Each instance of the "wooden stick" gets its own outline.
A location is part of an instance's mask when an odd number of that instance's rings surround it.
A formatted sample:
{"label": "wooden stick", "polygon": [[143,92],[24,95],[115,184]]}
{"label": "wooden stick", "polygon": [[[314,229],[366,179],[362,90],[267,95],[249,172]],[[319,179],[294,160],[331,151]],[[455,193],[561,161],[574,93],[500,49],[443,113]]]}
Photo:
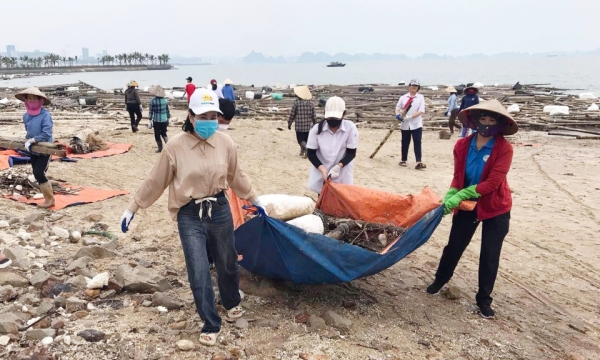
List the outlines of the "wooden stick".
{"label": "wooden stick", "polygon": [[596,131],[592,131],[583,129],[574,128],[564,127],[562,126],[548,125],[548,128],[554,128],[562,130],[573,131],[585,133],[589,134],[596,135],[600,136],[600,132]]}
{"label": "wooden stick", "polygon": [[398,126],[398,124],[399,123],[395,122],[394,123],[378,146],[375,150],[370,156],[369,158],[373,158],[387,141]]}

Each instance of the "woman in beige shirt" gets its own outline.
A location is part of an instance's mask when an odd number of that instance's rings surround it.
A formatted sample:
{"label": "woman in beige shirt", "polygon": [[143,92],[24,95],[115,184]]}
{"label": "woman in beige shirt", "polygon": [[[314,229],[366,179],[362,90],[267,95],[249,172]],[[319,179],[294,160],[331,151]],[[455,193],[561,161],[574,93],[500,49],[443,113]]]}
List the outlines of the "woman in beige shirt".
{"label": "woman in beige shirt", "polygon": [[218,98],[213,91],[198,88],[189,99],[189,115],[183,126],[183,132],[173,137],[165,146],[160,158],[138,190],[121,220],[122,231],[126,233],[135,212],[140,208],[146,209],[161,196],[165,188],[169,187],[168,209],[173,219],[177,221],[179,233],[186,262],[189,280],[198,312],[204,323],[199,342],[205,345],[213,346],[221,328],[221,319],[216,308],[209,267],[209,255],[213,259],[217,272],[220,297],[227,312],[227,321],[242,317],[243,311],[239,304],[241,300],[239,290],[239,271],[234,243],[234,232],[232,216],[224,191],[230,186],[240,198],[249,200],[255,206],[261,206],[248,176],[239,165],[236,146],[230,137],[222,132],[217,132],[218,124],[217,116],[220,112]]}

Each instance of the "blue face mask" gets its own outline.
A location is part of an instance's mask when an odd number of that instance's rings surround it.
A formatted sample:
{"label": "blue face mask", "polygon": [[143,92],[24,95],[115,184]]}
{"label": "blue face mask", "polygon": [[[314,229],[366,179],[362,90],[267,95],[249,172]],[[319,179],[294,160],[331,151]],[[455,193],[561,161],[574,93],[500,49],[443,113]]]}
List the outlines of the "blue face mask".
{"label": "blue face mask", "polygon": [[214,119],[216,120],[195,120],[195,131],[201,138],[205,140],[209,138],[217,131],[218,127],[218,120]]}

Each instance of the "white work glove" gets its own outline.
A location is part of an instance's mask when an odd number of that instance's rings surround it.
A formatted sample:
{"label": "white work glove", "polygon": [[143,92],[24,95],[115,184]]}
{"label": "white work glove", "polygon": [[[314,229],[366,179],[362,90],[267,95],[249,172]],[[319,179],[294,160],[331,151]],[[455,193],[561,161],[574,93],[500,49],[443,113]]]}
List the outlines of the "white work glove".
{"label": "white work glove", "polygon": [[336,165],[329,171],[328,176],[331,176],[332,179],[337,178],[340,174],[341,168],[338,163],[338,165]]}
{"label": "white work glove", "polygon": [[254,199],[250,200],[250,201],[253,206],[260,207],[264,212],[267,217],[268,215],[267,210],[262,202],[259,197],[255,197]]}
{"label": "white work glove", "polygon": [[121,229],[123,233],[125,233],[129,230],[129,226],[135,214],[131,211],[127,209],[123,214],[121,218]]}
{"label": "white work glove", "polygon": [[31,138],[26,141],[24,145],[25,149],[29,152],[31,152],[31,145],[36,143],[35,139],[33,138]]}
{"label": "white work glove", "polygon": [[154,128],[153,127],[153,121],[151,120],[149,120],[148,127],[150,129]]}

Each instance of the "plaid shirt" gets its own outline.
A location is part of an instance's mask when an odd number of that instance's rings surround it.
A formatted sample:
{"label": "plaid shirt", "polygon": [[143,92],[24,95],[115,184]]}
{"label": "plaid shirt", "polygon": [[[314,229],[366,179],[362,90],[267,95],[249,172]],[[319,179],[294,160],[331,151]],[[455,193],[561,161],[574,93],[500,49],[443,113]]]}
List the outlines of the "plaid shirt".
{"label": "plaid shirt", "polygon": [[161,97],[155,97],[150,101],[149,114],[149,120],[156,122],[165,122],[171,117],[168,104],[166,99]]}
{"label": "plaid shirt", "polygon": [[311,101],[297,98],[294,103],[291,109],[290,115],[288,121],[288,127],[295,121],[296,122],[295,129],[298,132],[309,132],[314,124],[316,123],[316,116],[315,109]]}

